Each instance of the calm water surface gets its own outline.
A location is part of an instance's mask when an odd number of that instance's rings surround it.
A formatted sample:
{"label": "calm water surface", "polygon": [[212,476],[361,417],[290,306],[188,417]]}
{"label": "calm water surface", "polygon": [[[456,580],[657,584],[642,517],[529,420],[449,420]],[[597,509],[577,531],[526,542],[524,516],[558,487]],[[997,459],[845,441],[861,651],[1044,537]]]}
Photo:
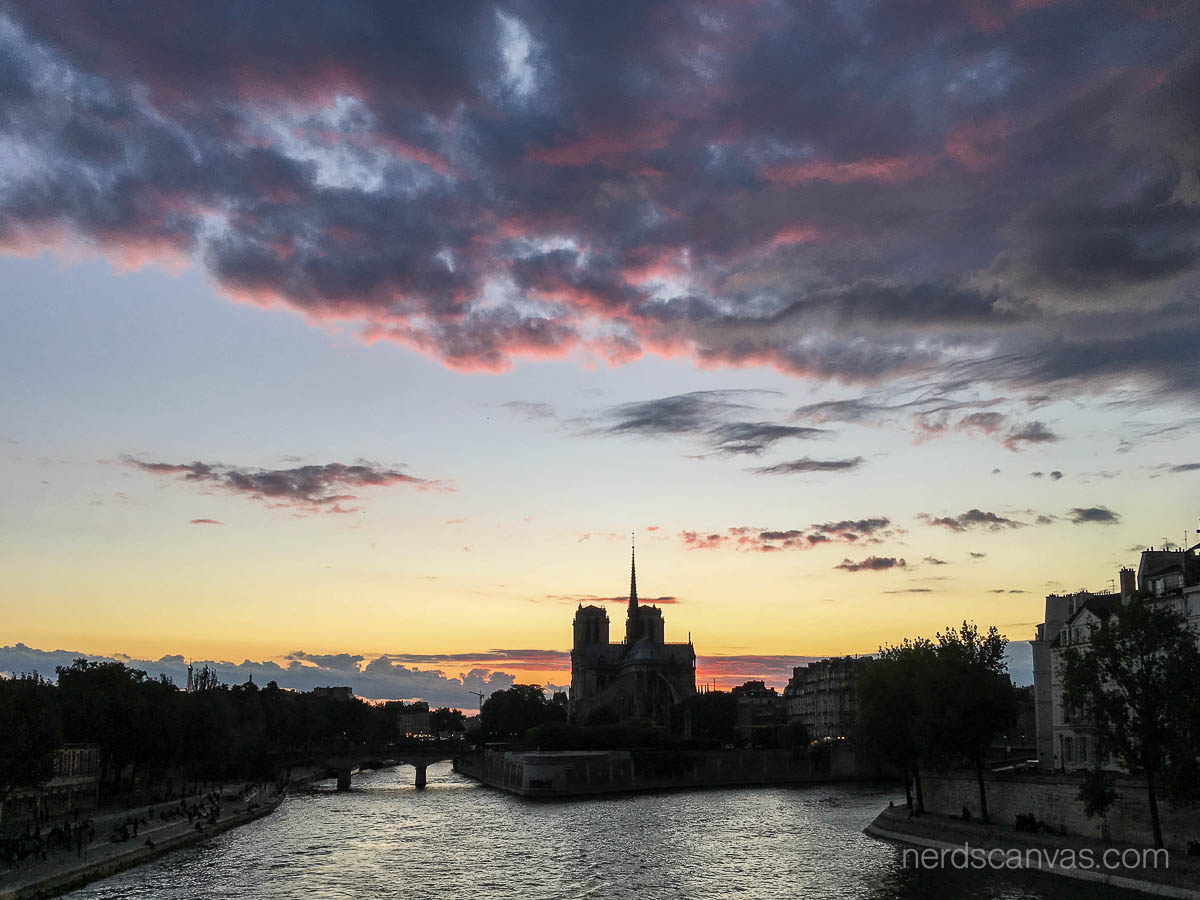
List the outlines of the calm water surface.
{"label": "calm water surface", "polygon": [[331,782],[289,797],[273,815],[70,894],[75,898],[178,898],[184,900],[238,898],[473,898],[748,898],[1020,898],[1119,897],[1124,895],[1037,874],[966,874],[903,870],[898,849],[860,833],[889,799],[903,799],[890,790],[859,785],[700,791],[564,802],[527,801],[482,787],[452,772],[448,763],[430,767],[428,790],[415,792],[411,767],[354,776],[353,791],[337,794]]}

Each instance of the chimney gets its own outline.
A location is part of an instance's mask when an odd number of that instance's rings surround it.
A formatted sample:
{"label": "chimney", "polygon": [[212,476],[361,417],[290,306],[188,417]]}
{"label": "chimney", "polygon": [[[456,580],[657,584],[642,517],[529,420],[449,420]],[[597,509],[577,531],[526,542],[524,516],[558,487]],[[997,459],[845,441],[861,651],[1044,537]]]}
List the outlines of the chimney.
{"label": "chimney", "polygon": [[1136,575],[1133,569],[1125,567],[1120,570],[1119,576],[1120,582],[1120,592],[1122,600],[1128,600],[1136,590]]}

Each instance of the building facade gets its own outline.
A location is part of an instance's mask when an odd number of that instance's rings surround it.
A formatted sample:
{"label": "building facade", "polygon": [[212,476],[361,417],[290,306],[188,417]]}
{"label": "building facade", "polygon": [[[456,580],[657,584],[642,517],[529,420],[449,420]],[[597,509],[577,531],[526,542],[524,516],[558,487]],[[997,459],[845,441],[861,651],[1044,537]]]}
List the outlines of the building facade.
{"label": "building facade", "polygon": [[793,674],[784,691],[788,722],[799,721],[804,724],[812,740],[832,740],[847,737],[855,722],[857,682],[863,667],[871,662],[869,657],[847,656],[816,661],[793,669]]}
{"label": "building facade", "polygon": [[574,636],[571,654],[572,672],[569,711],[570,720],[581,724],[603,720],[648,719],[662,725],[682,727],[684,703],[695,693],[695,653],[692,643],[666,643],[665,625],[661,610],[654,606],[640,604],[637,597],[636,560],[631,556],[631,580],[624,641],[610,644],[608,615],[600,606],[580,604],[574,617]]}
{"label": "building facade", "polygon": [[1190,626],[1200,641],[1200,558],[1196,546],[1186,550],[1147,550],[1142,552],[1137,571],[1126,567],[1120,571],[1117,591],[1102,593],[1083,591],[1065,595],[1050,594],[1045,599],[1045,621],[1038,625],[1035,639],[1030,642],[1033,650],[1037,764],[1041,769],[1068,771],[1095,767],[1116,767],[1112,760],[1098,758],[1093,730],[1063,701],[1063,690],[1059,671],[1061,655],[1068,647],[1088,645],[1093,632],[1121,610],[1136,593],[1174,606],[1186,615]]}
{"label": "building facade", "polygon": [[775,688],[766,686],[764,680],[748,681],[741,685],[732,688],[731,693],[736,700],[736,730],[739,738],[756,743],[768,733],[773,733],[788,721],[786,700]]}

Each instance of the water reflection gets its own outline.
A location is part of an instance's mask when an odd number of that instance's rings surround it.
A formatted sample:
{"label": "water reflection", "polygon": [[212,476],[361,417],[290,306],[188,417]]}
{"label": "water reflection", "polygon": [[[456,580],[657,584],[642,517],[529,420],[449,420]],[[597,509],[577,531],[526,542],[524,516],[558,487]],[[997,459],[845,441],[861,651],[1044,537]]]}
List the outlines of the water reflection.
{"label": "water reflection", "polygon": [[739,789],[625,796],[571,802],[526,801],[480,787],[441,765],[430,767],[428,790],[416,792],[411,767],[356,776],[352,792],[336,794],[331,783],[289,797],[276,814],[154,863],[99,882],[71,895],[78,898],[371,898],[562,898],[888,898],[983,898],[1116,897],[1125,895],[1035,874],[953,873],[903,870],[897,849],[861,834],[861,830],[896,792],[871,786]]}

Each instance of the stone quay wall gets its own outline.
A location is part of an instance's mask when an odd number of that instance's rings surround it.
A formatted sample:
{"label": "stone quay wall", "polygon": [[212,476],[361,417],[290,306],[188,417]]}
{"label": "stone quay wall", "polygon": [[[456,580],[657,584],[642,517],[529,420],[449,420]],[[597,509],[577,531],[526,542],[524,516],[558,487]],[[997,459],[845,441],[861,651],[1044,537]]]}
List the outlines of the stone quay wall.
{"label": "stone quay wall", "polygon": [[[988,809],[993,824],[1013,827],[1017,815],[1031,814],[1051,827],[1056,832],[1094,837],[1101,837],[1103,820],[1099,817],[1088,818],[1078,797],[1082,776],[1074,774],[1028,773],[996,773],[985,776]],[[1136,778],[1117,777],[1115,786],[1117,798],[1107,816],[1109,835],[1113,842],[1150,846],[1154,844],[1145,782]],[[976,819],[980,813],[978,786],[974,772],[921,774],[926,811],[957,817],[965,806]],[[1189,841],[1200,841],[1200,809],[1177,808],[1160,797],[1158,805],[1165,846],[1170,849],[1186,851]]]}
{"label": "stone quay wall", "polygon": [[636,750],[539,752],[489,751],[474,756],[464,755],[454,761],[457,771],[490,785],[525,796],[577,796],[618,792],[743,785],[785,784],[880,778],[888,775],[873,766],[863,765],[845,744],[817,750],[640,751]]}

